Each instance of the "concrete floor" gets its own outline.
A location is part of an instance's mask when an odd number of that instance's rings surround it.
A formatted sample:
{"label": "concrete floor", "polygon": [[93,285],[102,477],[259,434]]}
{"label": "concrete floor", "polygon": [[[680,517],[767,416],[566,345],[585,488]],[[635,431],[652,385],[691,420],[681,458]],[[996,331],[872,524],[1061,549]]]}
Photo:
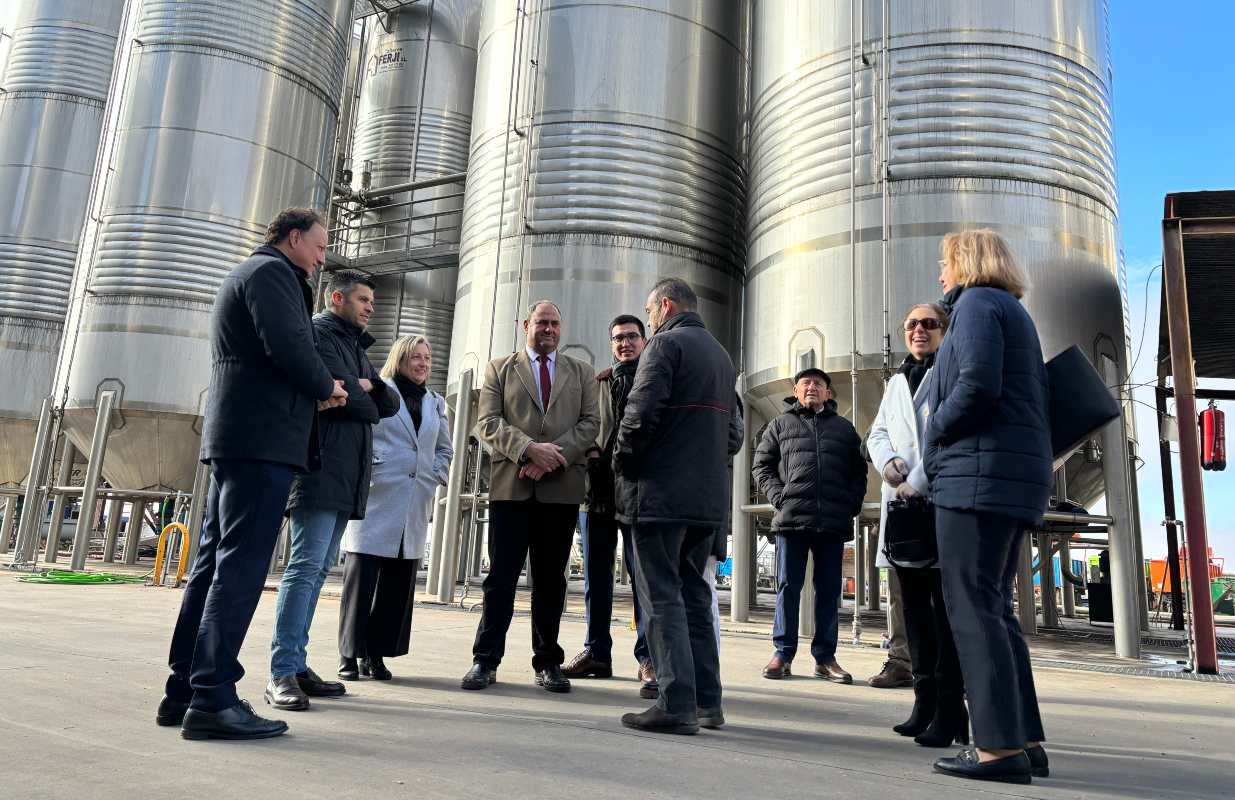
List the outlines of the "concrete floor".
{"label": "concrete floor", "polygon": [[[7,573],[0,576],[0,756],[5,766],[0,798],[238,797],[363,798],[751,797],[956,798],[982,797],[1195,798],[1235,797],[1235,685],[1042,668],[1036,673],[1050,740],[1053,776],[1025,788],[971,783],[933,774],[928,765],[937,755],[889,732],[906,715],[912,697],[907,691],[838,686],[807,678],[771,683],[758,674],[771,652],[765,640],[727,633],[722,645],[728,727],[691,737],[648,736],[620,727],[619,714],[648,705],[637,697],[630,651],[633,633],[614,626],[620,678],[577,682],[571,695],[550,695],[531,684],[528,617],[516,617],[498,684],[484,692],[462,692],[457,682],[467,668],[477,615],[453,608],[417,607],[411,656],[391,661],[395,681],[353,683],[346,698],[318,701],[310,712],[285,715],[293,728],[288,736],[255,743],[188,742],[152,723],[180,591],[132,586],[59,587],[21,584]],[[260,712],[274,602],[268,594],[261,603],[241,659],[250,669],[239,688]],[[310,658],[322,674],[332,672],[338,600],[322,598]],[[869,676],[881,666],[881,651],[843,647],[838,659],[857,676]],[[582,641],[582,623],[567,619],[561,639],[570,655]]]}

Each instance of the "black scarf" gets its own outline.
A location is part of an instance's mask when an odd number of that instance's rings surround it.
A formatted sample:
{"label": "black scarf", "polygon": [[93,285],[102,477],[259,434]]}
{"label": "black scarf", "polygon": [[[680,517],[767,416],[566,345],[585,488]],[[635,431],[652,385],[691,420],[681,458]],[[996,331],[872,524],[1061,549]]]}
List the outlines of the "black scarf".
{"label": "black scarf", "polygon": [[898,371],[905,376],[908,382],[911,398],[915,395],[928,370],[934,365],[935,353],[930,353],[920,361],[915,360],[912,355],[908,355]]}
{"label": "black scarf", "polygon": [[423,384],[417,383],[399,373],[395,373],[394,380],[397,387],[406,404],[417,434],[420,428],[422,417],[422,400],[427,392],[427,387]]}
{"label": "black scarf", "polygon": [[[612,368],[610,384],[610,397],[614,413],[615,423],[619,422],[623,417],[630,391],[632,387],[638,364],[638,359],[630,362],[617,362]],[[619,426],[616,423],[606,444],[606,453],[611,455]]]}

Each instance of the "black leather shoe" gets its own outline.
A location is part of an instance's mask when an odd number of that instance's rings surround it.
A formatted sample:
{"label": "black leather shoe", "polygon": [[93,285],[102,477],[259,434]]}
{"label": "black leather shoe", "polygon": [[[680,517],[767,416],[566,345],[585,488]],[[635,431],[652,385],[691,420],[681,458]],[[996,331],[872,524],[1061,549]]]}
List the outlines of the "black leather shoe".
{"label": "black leather shoe", "polygon": [[980,762],[975,750],[968,748],[961,750],[954,758],[942,758],[934,761],[934,770],[939,773],[964,778],[1016,784],[1030,784],[1032,780],[1029,758],[1023,751],[1014,755],[985,762]]}
{"label": "black leather shoe", "polygon": [[337,674],[340,679],[346,681],[358,681],[360,676],[359,669],[356,658],[350,657],[341,657]]}
{"label": "black leather shoe", "polygon": [[346,694],[346,688],[343,683],[331,681],[324,681],[312,668],[306,668],[305,672],[298,673],[295,678],[301,690],[309,697],[336,697]]}
{"label": "black leather shoe", "polygon": [[699,721],[692,716],[676,715],[664,711],[657,706],[653,706],[646,711],[638,714],[630,713],[623,715],[621,719],[622,725],[626,727],[649,732],[685,735],[693,735],[697,733],[700,727]]}
{"label": "black leather shoe", "polygon": [[698,708],[696,713],[699,726],[706,729],[720,729],[725,723],[725,719],[721,707],[709,708],[711,709]]}
{"label": "black leather shoe", "polygon": [[290,711],[299,711],[308,710],[310,705],[308,697],[299,685],[296,676],[290,675],[275,678],[271,678],[265,690],[264,695],[266,702],[275,708]]}
{"label": "black leather shoe", "polygon": [[1050,772],[1049,767],[1049,760],[1046,752],[1041,745],[1030,747],[1026,747],[1025,753],[1029,760],[1031,769],[1031,773],[1033,777],[1044,778],[1049,777]]}
{"label": "black leather shoe", "polygon": [[382,657],[372,656],[360,660],[360,673],[376,680],[387,681],[392,679],[393,675],[385,666]]}
{"label": "black leather shoe", "polygon": [[283,734],[288,730],[287,724],[280,720],[270,720],[257,716],[246,701],[242,701],[236,705],[215,713],[205,712],[190,708],[186,713],[181,728],[181,734],[184,739],[191,740],[221,739],[230,740],[245,740],[269,738]]}
{"label": "black leather shoe", "polygon": [[189,703],[176,701],[164,695],[160,702],[156,714],[156,724],[160,726],[178,726],[182,724],[185,715],[189,707]]}
{"label": "black leather shoe", "polygon": [[470,670],[466,673],[461,682],[461,688],[467,690],[482,690],[497,682],[496,677],[496,669],[489,668],[479,663],[474,663]]}
{"label": "black leather shoe", "polygon": [[569,693],[572,686],[558,665],[552,665],[537,671],[535,680],[537,685],[550,692],[557,693]]}
{"label": "black leather shoe", "polygon": [[613,674],[612,663],[600,661],[594,658],[589,650],[584,650],[574,657],[562,670],[564,675],[568,678],[610,678]]}

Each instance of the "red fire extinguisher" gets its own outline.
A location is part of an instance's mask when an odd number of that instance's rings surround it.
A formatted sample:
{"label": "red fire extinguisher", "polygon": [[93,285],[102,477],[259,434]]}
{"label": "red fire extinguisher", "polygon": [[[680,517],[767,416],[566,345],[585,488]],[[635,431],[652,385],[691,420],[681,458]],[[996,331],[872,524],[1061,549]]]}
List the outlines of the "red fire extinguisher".
{"label": "red fire extinguisher", "polygon": [[1204,470],[1220,471],[1224,470],[1227,464],[1225,451],[1225,425],[1223,412],[1216,407],[1215,403],[1211,400],[1208,407],[1200,412],[1198,421],[1202,442],[1202,466]]}

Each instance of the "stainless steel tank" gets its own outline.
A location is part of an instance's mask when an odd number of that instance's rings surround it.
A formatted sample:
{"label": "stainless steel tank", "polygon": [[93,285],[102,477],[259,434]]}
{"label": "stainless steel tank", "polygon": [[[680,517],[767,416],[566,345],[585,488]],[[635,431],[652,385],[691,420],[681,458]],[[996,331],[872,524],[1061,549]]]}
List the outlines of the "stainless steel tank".
{"label": "stainless steel tank", "polygon": [[116,117],[109,120],[104,146],[110,166],[94,228],[87,230],[79,262],[75,307],[58,373],[68,389],[63,422],[77,447],[87,447],[94,421],[95,396],[100,389],[117,388],[119,402],[103,473],[114,486],[191,489],[199,446],[200,419],[210,375],[208,321],[214,295],[223,277],[261,241],[265,226],[281,208],[294,205],[326,208],[329,195],[334,137],[351,24],[352,0],[190,0],[143,0],[129,41],[121,46],[123,77]]}
{"label": "stainless steel tank", "polygon": [[743,252],[742,209],[745,188],[740,146],[747,68],[748,3],[677,0],[545,0],[523,16],[511,2],[487,2],[484,7],[450,368],[451,392],[462,368],[480,368],[490,357],[521,346],[518,325],[529,302],[543,296],[558,302],[564,314],[562,350],[600,367],[610,363],[607,322],[619,312],[642,314],[649,289],[659,277],[678,276],[690,282],[700,296],[702,313],[711,331],[732,350],[737,346]]}
{"label": "stainless steel tank", "polygon": [[51,390],[58,348],[69,303],[72,274],[98,149],[116,44],[124,9],[124,0],[27,0],[17,11],[8,56],[0,80],[0,377],[0,484],[19,484],[28,472],[40,402]]}
{"label": "stainless steel tank", "polygon": [[[352,155],[354,188],[360,188],[361,174],[369,164],[373,189],[467,171],[480,17],[480,0],[424,0],[370,24]],[[431,340],[434,350],[434,367],[430,382],[435,389],[444,390],[458,269],[451,266],[426,272],[384,278],[376,296],[379,312],[399,322],[386,328],[370,326],[378,342],[369,352],[376,364],[385,354],[396,336],[422,334]],[[381,200],[383,207],[363,215],[360,241],[355,256],[458,242],[459,185],[447,185],[387,196]],[[427,218],[408,225],[408,203],[415,199],[414,215]]]}
{"label": "stainless steel tank", "polygon": [[[938,299],[939,240],[947,231],[989,226],[1006,237],[1034,282],[1027,298],[1047,359],[1075,342],[1094,358],[1097,349],[1126,361],[1118,259],[1107,7],[1105,0],[1029,3],[999,0],[895,0],[884,40],[884,1],[756,0],[754,25],[748,262],[744,352],[749,388],[763,414],[773,413],[797,366],[813,357],[832,374],[847,405],[852,351],[858,352],[860,428],[868,425],[879,399],[884,335],[889,334],[893,367],[904,357],[901,316],[911,303]],[[882,254],[886,202],[888,234],[886,281]],[[858,242],[851,267],[851,229]]]}

